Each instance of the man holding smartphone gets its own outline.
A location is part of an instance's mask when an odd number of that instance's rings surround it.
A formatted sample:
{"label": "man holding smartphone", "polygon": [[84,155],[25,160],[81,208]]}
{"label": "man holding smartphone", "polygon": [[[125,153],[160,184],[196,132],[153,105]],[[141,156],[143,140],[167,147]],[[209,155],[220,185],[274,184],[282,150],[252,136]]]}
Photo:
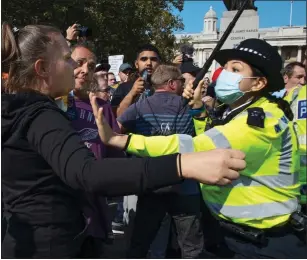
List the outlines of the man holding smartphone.
{"label": "man holding smartphone", "polygon": [[138,78],[134,82],[130,81],[120,84],[114,93],[111,103],[117,116],[120,116],[128,107],[139,99],[141,94],[144,92],[146,86],[146,82],[142,76],[142,72],[143,74],[145,70],[147,74],[147,83],[153,72],[161,62],[161,58],[158,49],[154,46],[150,44],[146,44],[139,48],[137,52],[137,57],[135,62],[135,66],[137,70]]}

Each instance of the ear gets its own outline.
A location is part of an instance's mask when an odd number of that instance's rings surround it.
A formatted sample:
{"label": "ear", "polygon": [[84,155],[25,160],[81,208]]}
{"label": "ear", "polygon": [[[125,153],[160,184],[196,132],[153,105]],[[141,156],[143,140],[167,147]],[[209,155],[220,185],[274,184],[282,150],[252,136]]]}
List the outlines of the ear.
{"label": "ear", "polygon": [[136,59],[135,62],[135,66],[137,70],[139,67]]}
{"label": "ear", "polygon": [[262,89],[267,86],[268,82],[266,78],[265,77],[262,77],[258,78],[253,81],[253,85],[252,86],[251,91],[260,91]]}
{"label": "ear", "polygon": [[170,79],[167,83],[167,86],[173,91],[177,90],[176,89],[176,87],[174,83],[175,83],[174,80]]}
{"label": "ear", "polygon": [[40,59],[35,62],[34,67],[36,74],[41,77],[46,78],[48,75],[49,68],[46,66],[48,65],[47,62],[41,59]]}
{"label": "ear", "polygon": [[286,84],[287,84],[289,79],[290,78],[286,75],[283,76],[284,82]]}

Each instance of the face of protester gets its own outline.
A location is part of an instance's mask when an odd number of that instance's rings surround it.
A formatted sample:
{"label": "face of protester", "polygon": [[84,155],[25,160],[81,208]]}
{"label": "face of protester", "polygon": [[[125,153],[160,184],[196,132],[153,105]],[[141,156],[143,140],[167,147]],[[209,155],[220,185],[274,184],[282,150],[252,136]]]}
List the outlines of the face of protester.
{"label": "face of protester", "polygon": [[110,98],[110,87],[108,87],[108,83],[103,77],[99,77],[98,79],[97,77],[97,80],[99,88],[97,92],[94,94],[98,97],[104,100],[104,101],[108,101]]}
{"label": "face of protester", "polygon": [[102,77],[103,78],[106,80],[108,80],[108,71],[104,70],[99,70],[101,71],[96,72],[94,75],[98,78]]}
{"label": "face of protester", "polygon": [[71,57],[71,53],[66,41],[64,37],[60,34],[53,34],[52,36],[55,42],[55,44],[48,47],[48,61],[40,59],[35,62],[35,71],[39,79],[42,83],[41,91],[46,94],[54,98],[65,95],[74,88],[74,77],[73,71],[76,66],[76,64]]}
{"label": "face of protester", "polygon": [[108,77],[108,85],[111,86],[115,85],[116,81],[115,75],[111,74],[109,74]]}
{"label": "face of protester", "polygon": [[289,77],[286,75],[284,76],[284,80],[286,89],[290,89],[297,86],[301,87],[302,86],[306,84],[306,73],[305,69],[299,66],[294,66],[293,71],[293,73],[291,77]]}
{"label": "face of protester", "polygon": [[128,69],[126,70],[118,72],[120,73],[118,74],[121,82],[125,82],[127,81],[129,76],[132,72],[132,70],[130,69]]}
{"label": "face of protester", "polygon": [[136,61],[135,62],[135,67],[139,70],[137,71],[142,72],[146,69],[148,71],[148,75],[152,75],[153,71],[157,68],[160,63],[160,61],[159,57],[156,52],[152,51],[144,51],[140,53]]}
{"label": "face of protester", "polygon": [[90,85],[93,79],[96,63],[96,58],[94,54],[89,50],[86,48],[82,47],[78,47],[72,52],[72,57],[77,64],[77,66],[74,71],[75,83],[75,88],[79,90],[85,90],[85,91],[89,90]]}

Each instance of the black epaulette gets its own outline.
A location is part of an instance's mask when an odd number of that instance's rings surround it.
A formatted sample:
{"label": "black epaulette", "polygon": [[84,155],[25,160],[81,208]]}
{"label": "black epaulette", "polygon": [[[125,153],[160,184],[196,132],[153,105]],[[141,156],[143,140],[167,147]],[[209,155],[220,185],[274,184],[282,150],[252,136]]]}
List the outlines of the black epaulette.
{"label": "black epaulette", "polygon": [[265,114],[263,108],[257,107],[247,108],[248,115],[247,120],[247,124],[251,126],[259,127],[260,128],[264,128]]}

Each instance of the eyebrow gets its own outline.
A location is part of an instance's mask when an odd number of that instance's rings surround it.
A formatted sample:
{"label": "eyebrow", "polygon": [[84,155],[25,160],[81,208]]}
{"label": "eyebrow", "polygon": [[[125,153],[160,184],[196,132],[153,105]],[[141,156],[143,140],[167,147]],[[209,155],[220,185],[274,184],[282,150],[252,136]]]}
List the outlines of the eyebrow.
{"label": "eyebrow", "polygon": [[159,57],[157,56],[141,56],[138,58],[142,59],[140,58],[158,58],[159,60]]}

